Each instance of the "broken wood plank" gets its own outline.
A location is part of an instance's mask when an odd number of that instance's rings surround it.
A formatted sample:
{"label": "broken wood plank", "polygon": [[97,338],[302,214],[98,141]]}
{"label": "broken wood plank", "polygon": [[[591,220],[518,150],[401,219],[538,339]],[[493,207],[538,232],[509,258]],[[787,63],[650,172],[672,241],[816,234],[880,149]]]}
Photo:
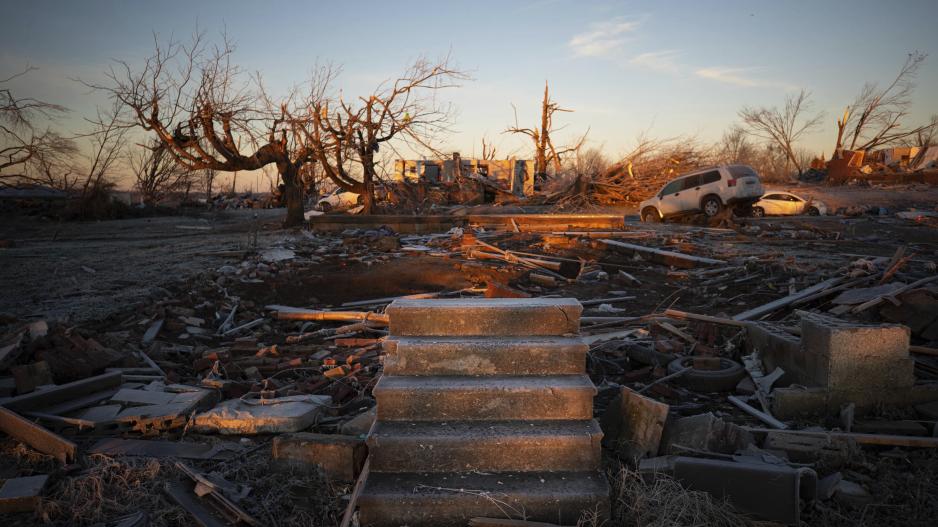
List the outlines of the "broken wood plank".
{"label": "broken wood plank", "polygon": [[938,279],[938,275],[931,276],[921,279],[894,290],[888,294],[877,297],[854,308],[851,312],[858,313],[864,311],[869,308],[874,307],[889,298],[893,298],[897,295]]}
{"label": "broken wood plank", "polygon": [[774,417],[765,412],[759,410],[746,403],[736,396],[730,395],[727,399],[733,404],[748,414],[757,418],[764,423],[778,430],[786,430],[788,426]]}
{"label": "broken wood plank", "polygon": [[0,430],[36,450],[53,456],[62,463],[66,464],[74,460],[78,449],[76,444],[58,435],[6,408],[0,406]]}
{"label": "broken wood plank", "polygon": [[358,499],[362,491],[370,471],[370,457],[367,457],[355,485],[341,522],[339,527],[349,527],[354,514]]}
{"label": "broken wood plank", "polygon": [[615,297],[595,299],[580,301],[581,305],[586,306],[591,306],[598,305],[606,303],[608,304],[625,302],[637,298],[634,296],[624,296],[622,297]]}
{"label": "broken wood plank", "polygon": [[276,318],[280,320],[300,320],[323,321],[364,321],[388,324],[389,319],[388,315],[369,312],[337,311],[327,311],[296,308],[291,308],[284,306],[276,306],[272,314]]}
{"label": "broken wood plank", "polygon": [[4,407],[17,411],[38,410],[78,398],[85,395],[102,391],[119,386],[122,382],[122,372],[110,372],[69,383],[52,387],[12,398],[0,403]]}
{"label": "broken wood plank", "polygon": [[796,293],[786,296],[756,307],[733,316],[733,320],[740,321],[744,321],[749,320],[766,315],[784,307],[791,305],[798,300],[835,286],[844,281],[846,277],[834,277],[816,284]]}
{"label": "broken wood plank", "polygon": [[787,434],[835,439],[853,439],[857,444],[929,448],[938,448],[938,437],[927,437],[884,434],[869,434],[849,432],[791,430],[780,430],[751,427],[741,427],[749,432],[764,433]]}
{"label": "broken wood plank", "polygon": [[692,313],[671,309],[667,309],[664,313],[665,316],[672,318],[684,320],[694,320],[718,324],[740,327],[745,327],[746,323],[741,321],[725,318]]}
{"label": "broken wood plank", "polygon": [[650,256],[652,261],[663,264],[683,268],[692,268],[701,265],[725,265],[727,262],[720,260],[689,255],[677,252],[648,247],[609,239],[601,239],[600,242],[613,247],[645,255]]}

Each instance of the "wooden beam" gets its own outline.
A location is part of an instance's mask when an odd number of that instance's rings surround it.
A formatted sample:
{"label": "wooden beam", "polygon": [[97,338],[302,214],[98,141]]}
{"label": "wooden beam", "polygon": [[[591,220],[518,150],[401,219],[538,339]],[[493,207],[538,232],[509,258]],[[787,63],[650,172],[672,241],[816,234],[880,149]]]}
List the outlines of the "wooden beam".
{"label": "wooden beam", "polygon": [[0,407],[0,430],[12,437],[28,445],[37,451],[51,455],[65,465],[75,459],[77,450],[76,444],[60,436],[4,407]]}
{"label": "wooden beam", "polygon": [[623,242],[610,239],[601,239],[600,242],[609,246],[650,257],[652,261],[663,264],[683,268],[691,268],[703,265],[727,265],[725,261],[689,255],[677,252],[670,251]]}
{"label": "wooden beam", "polygon": [[798,300],[835,286],[844,281],[846,277],[835,277],[816,284],[796,293],[777,299],[773,301],[740,313],[732,317],[735,321],[745,321],[764,316],[777,310],[790,305]]}

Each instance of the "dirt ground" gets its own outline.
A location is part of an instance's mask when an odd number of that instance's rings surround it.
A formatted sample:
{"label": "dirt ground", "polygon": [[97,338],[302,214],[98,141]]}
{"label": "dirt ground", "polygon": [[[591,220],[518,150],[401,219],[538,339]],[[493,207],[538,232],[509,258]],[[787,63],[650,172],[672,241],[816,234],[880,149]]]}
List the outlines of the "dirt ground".
{"label": "dirt ground", "polygon": [[181,281],[189,276],[222,263],[233,254],[238,256],[256,246],[268,246],[287,234],[279,230],[282,210],[236,210],[213,213],[94,222],[57,222],[12,214],[0,217],[0,239],[12,240],[13,247],[0,250],[0,291],[0,312],[17,317],[67,319],[76,323],[104,318],[145,300],[167,284]]}

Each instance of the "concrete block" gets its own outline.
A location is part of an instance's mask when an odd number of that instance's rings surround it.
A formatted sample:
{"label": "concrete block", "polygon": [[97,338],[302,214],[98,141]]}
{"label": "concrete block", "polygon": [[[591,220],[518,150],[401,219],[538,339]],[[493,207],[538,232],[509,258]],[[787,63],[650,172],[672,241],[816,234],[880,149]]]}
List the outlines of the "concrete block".
{"label": "concrete block", "polygon": [[627,387],[622,387],[621,391],[610,403],[602,419],[602,426],[605,434],[604,443],[607,447],[614,449],[619,455],[628,459],[638,459],[657,455],[662,435],[668,415],[669,406],[638,394]]}
{"label": "concrete block", "polygon": [[706,413],[672,420],[667,423],[662,437],[661,452],[666,454],[685,452],[680,447],[731,454],[753,443],[752,435],[735,424],[725,422],[711,413]]}
{"label": "concrete block", "polygon": [[19,512],[29,512],[35,510],[39,504],[41,494],[48,480],[49,475],[41,475],[28,477],[12,478],[6,480],[0,490],[0,512],[6,513]]}
{"label": "concrete block", "polygon": [[331,403],[331,397],[320,395],[298,395],[273,399],[263,399],[247,401],[236,399],[225,401],[210,410],[195,416],[193,431],[201,433],[244,434],[298,432],[312,425],[323,410],[323,406]]}
{"label": "concrete block", "polygon": [[588,345],[577,338],[513,337],[492,338],[488,337],[397,337],[384,342],[385,357],[384,372],[388,375],[546,375],[578,374],[585,371]]}
{"label": "concrete block", "polygon": [[592,400],[597,390],[586,375],[529,377],[414,377],[382,376],[373,390],[377,403],[378,420],[403,421],[494,420],[587,420],[592,418]]}
{"label": "concrete block", "polygon": [[390,322],[390,334],[396,336],[557,336],[578,333],[582,307],[576,299],[564,298],[499,298],[495,299],[435,299],[431,300],[397,299],[386,309]]}
{"label": "concrete block", "polygon": [[454,422],[377,422],[368,439],[372,472],[407,472],[428,473],[451,472],[519,472],[600,470],[601,457],[600,442],[603,435],[595,421],[558,421],[536,422],[532,421]]}
{"label": "concrete block", "polygon": [[356,480],[367,455],[367,448],[364,441],[357,437],[334,434],[296,433],[277,436],[272,440],[272,458],[279,464],[294,467],[320,467],[329,479],[348,482]]}
{"label": "concrete block", "polygon": [[785,386],[792,383],[807,384],[812,380],[802,351],[800,338],[791,334],[771,322],[746,322],[746,333],[747,351],[752,353],[757,351],[763,362],[765,371],[773,371],[776,367],[780,367],[786,372],[785,376],[778,381],[778,386]]}

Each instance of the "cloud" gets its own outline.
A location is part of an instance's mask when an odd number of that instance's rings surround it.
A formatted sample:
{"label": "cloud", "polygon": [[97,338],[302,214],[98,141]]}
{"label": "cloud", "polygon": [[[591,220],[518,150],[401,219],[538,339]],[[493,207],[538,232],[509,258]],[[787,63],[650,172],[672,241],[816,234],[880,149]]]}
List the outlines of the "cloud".
{"label": "cloud", "polygon": [[589,31],[576,35],[569,41],[568,45],[577,56],[603,56],[618,49],[626,40],[625,35],[639,28],[639,22],[616,18],[609,21],[591,24]]}
{"label": "cloud", "polygon": [[784,82],[756,79],[745,74],[753,70],[749,68],[707,67],[696,70],[695,74],[699,77],[724,83],[742,87],[779,87],[788,90],[797,89],[797,86]]}
{"label": "cloud", "polygon": [[629,64],[661,72],[670,73],[678,73],[680,68],[675,59],[679,56],[680,52],[676,50],[664,50],[660,51],[643,53],[636,56],[629,60]]}

